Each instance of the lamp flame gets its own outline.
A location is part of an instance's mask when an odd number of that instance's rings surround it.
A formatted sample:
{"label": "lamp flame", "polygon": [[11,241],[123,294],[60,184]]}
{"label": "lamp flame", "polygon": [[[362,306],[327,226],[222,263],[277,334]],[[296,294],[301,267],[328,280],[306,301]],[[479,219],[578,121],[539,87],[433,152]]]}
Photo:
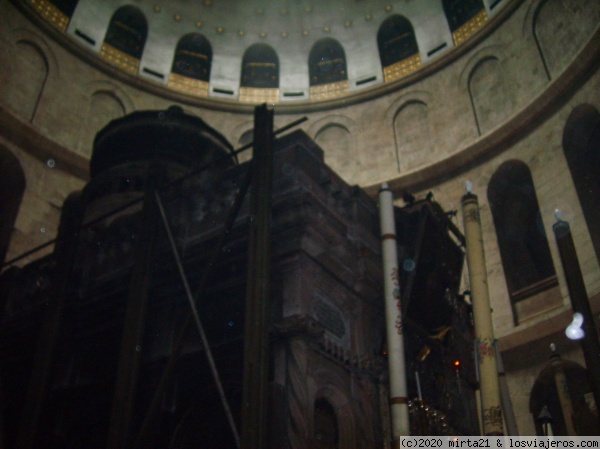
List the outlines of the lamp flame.
{"label": "lamp flame", "polygon": [[582,313],[574,313],[572,323],[566,328],[565,333],[568,338],[572,340],[578,340],[582,339],[585,335],[584,331],[581,327],[584,321]]}

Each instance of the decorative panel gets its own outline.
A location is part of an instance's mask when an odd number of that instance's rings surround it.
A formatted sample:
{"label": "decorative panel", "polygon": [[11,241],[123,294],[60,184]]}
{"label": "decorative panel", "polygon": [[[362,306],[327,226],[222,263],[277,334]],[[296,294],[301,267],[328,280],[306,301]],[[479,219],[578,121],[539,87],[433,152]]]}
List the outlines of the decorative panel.
{"label": "decorative panel", "polygon": [[259,88],[241,87],[239,93],[239,101],[243,102],[254,103],[275,103],[279,101],[280,94],[280,90],[277,88]]}
{"label": "decorative panel", "polygon": [[485,9],[483,9],[478,13],[471,19],[454,32],[452,34],[455,46],[458,46],[464,42],[482,27],[488,19],[487,13]]}
{"label": "decorative panel", "polygon": [[343,81],[310,87],[310,96],[311,100],[324,100],[336,98],[343,95],[348,92],[348,80]]}
{"label": "decorative panel", "polygon": [[188,94],[196,96],[208,96],[209,83],[205,81],[200,80],[188,77],[174,73],[169,74],[168,86],[169,88]]}
{"label": "decorative panel", "polygon": [[417,70],[421,65],[421,61],[420,54],[417,53],[408,58],[401,61],[395,63],[384,68],[384,81],[387,82],[393,81],[404,77]]}
{"label": "decorative panel", "polygon": [[134,74],[138,74],[139,64],[140,60],[125,53],[117,49],[106,43],[103,43],[100,54],[102,58],[121,69]]}
{"label": "decorative panel", "polygon": [[47,0],[30,0],[30,3],[33,5],[40,15],[61,31],[65,32],[69,22],[69,17],[62,12],[55,6]]}

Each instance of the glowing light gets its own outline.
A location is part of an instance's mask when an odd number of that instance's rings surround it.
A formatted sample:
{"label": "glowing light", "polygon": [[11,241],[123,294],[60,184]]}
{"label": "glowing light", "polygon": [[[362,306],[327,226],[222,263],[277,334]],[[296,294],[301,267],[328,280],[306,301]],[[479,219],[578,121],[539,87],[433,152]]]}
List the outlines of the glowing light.
{"label": "glowing light", "polygon": [[473,185],[471,181],[466,181],[466,182],[465,186],[468,193],[472,193],[472,191]]}
{"label": "glowing light", "polygon": [[460,362],[459,360],[455,360],[453,364],[454,368],[459,368],[460,366]]}
{"label": "glowing light", "polygon": [[560,221],[563,217],[563,212],[559,209],[555,209],[555,218]]}
{"label": "glowing light", "polygon": [[568,338],[572,340],[577,340],[581,339],[585,336],[585,332],[581,327],[583,323],[584,319],[582,314],[578,313],[574,313],[572,323],[566,328],[565,333]]}

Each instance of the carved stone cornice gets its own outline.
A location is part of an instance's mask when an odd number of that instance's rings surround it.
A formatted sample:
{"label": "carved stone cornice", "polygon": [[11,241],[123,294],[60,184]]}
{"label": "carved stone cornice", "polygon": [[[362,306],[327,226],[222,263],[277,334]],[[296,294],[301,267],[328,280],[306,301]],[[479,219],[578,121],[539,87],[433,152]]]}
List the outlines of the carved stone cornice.
{"label": "carved stone cornice", "polygon": [[324,341],[324,336],[325,328],[315,319],[307,315],[293,315],[284,318],[278,323],[273,326],[273,335],[280,338],[303,337],[309,342],[314,343],[318,343]]}

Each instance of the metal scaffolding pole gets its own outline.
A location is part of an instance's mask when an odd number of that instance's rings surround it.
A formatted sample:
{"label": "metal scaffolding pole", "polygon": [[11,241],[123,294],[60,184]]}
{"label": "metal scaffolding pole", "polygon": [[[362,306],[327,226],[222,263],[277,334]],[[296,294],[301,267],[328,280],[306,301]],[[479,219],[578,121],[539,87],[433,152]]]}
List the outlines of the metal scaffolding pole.
{"label": "metal scaffolding pole", "polygon": [[250,230],[248,256],[247,289],[245,321],[242,419],[242,449],[263,449],[267,447],[268,365],[269,309],[270,279],[270,226],[272,181],[273,175],[273,111],[267,109],[266,104],[255,108],[254,149],[252,164],[253,178],[250,208]]}
{"label": "metal scaffolding pole", "polygon": [[60,228],[58,233],[61,238],[55,250],[56,258],[56,267],[52,277],[52,289],[44,321],[38,341],[38,345],[28,389],[23,406],[22,415],[15,447],[19,449],[32,449],[36,447],[36,439],[43,409],[46,399],[52,363],[56,348],[60,328],[62,324],[64,307],[73,285],[71,276],[79,242],[79,231],[83,214],[81,197],[72,195],[65,203],[64,209],[67,213],[62,217]]}
{"label": "metal scaffolding pole", "polygon": [[143,335],[146,311],[151,280],[151,267],[157,224],[157,207],[153,193],[159,183],[161,170],[157,161],[152,161],[148,169],[142,212],[140,234],[135,252],[133,270],[130,282],[129,292],[116,381],[110,420],[107,448],[112,449],[126,449],[130,447],[131,425],[137,387],[138,371],[142,356]]}
{"label": "metal scaffolding pole", "polygon": [[161,199],[157,191],[154,192],[162,220],[163,224],[167,233],[171,247],[186,294],[196,326],[201,338],[204,351],[215,383],[232,432],[238,448],[240,447],[239,436],[235,422],[224,391],[206,334],[198,313],[193,295],[190,288],[181,259],[170,228]]}
{"label": "metal scaffolding pole", "polygon": [[[139,434],[133,446],[134,449],[142,448],[151,434],[156,416],[167,382],[171,375],[181,354],[188,331],[193,321],[193,315],[189,314],[184,324],[179,331],[174,348],[169,357],[145,417]],[[197,304],[204,291],[213,269],[232,228],[242,206],[251,182],[251,172],[249,171],[242,182],[239,189],[236,199],[226,219],[219,239],[207,264],[194,296],[194,304]]]}

